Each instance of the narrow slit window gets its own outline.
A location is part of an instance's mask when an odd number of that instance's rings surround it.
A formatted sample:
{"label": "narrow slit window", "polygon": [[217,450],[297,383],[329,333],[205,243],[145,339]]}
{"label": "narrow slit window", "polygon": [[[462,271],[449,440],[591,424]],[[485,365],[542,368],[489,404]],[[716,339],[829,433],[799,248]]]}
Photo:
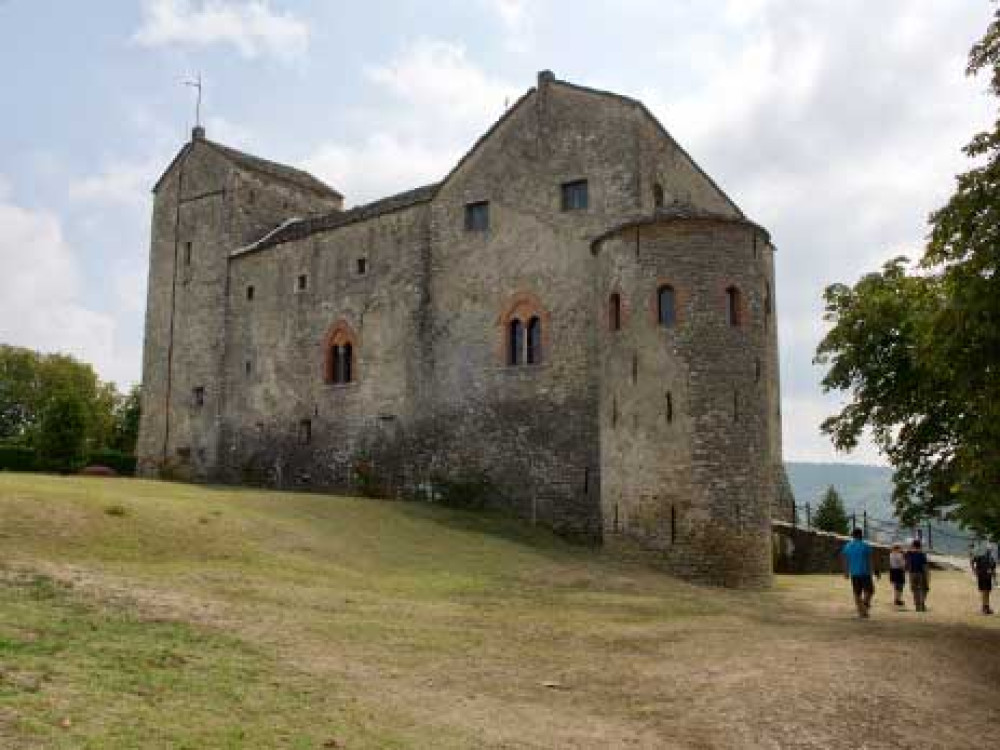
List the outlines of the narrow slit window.
{"label": "narrow slit window", "polygon": [[733,394],[733,421],[738,423],[739,419],[739,399],[738,390],[734,389]]}
{"label": "narrow slit window", "polygon": [[312,427],[311,420],[307,419],[302,419],[299,424],[299,443],[305,445],[309,445],[312,441]]}
{"label": "narrow slit window", "polygon": [[488,231],[490,226],[489,205],[488,201],[481,201],[468,204],[465,207],[465,230],[472,232],[484,232]]}
{"label": "narrow slit window", "polygon": [[204,406],[205,402],[205,388],[200,386],[193,389],[193,401],[195,406],[200,408]]}
{"label": "narrow slit window", "polygon": [[772,303],[771,288],[769,282],[765,282],[764,297],[764,309],[765,315],[769,316],[772,312]]}
{"label": "narrow slit window", "polygon": [[520,320],[515,319],[509,323],[508,336],[508,365],[519,366],[522,362],[523,343],[524,333],[523,325]]}
{"label": "narrow slit window", "polygon": [[621,298],[619,294],[616,293],[611,295],[609,303],[609,317],[610,329],[613,331],[617,331],[621,329]]}
{"label": "narrow slit window", "polygon": [[366,258],[361,258],[357,258],[356,263],[356,271],[359,276],[367,274],[367,262]]}
{"label": "narrow slit window", "polygon": [[251,302],[254,298],[255,293],[255,289],[253,285],[248,285],[246,288],[246,299]]}
{"label": "narrow slit window", "polygon": [[246,360],[245,363],[245,373],[247,376],[251,375],[252,371],[252,363],[250,360]]}
{"label": "narrow slit window", "polygon": [[740,312],[741,314],[741,296],[739,290],[735,287],[729,287],[726,291],[726,322],[731,327],[737,327],[741,325]]}
{"label": "narrow slit window", "polygon": [[674,288],[669,285],[664,285],[659,287],[657,294],[657,300],[658,322],[663,327],[673,327],[676,323],[676,294]]}
{"label": "narrow slit window", "polygon": [[661,208],[664,204],[664,192],[662,186],[658,183],[653,185],[653,190],[654,208]]}
{"label": "narrow slit window", "polygon": [[670,518],[670,532],[671,544],[676,543],[676,507],[673,505],[671,505]]}
{"label": "narrow slit window", "polygon": [[300,274],[297,278],[296,287],[297,291],[305,291],[308,286],[308,276],[305,274]]}
{"label": "narrow slit window", "polygon": [[529,320],[527,331],[526,364],[539,364],[541,361],[541,322],[539,317],[535,316]]}
{"label": "narrow slit window", "polygon": [[612,427],[616,427],[618,420],[618,407],[617,398],[615,397],[612,402],[612,412],[611,417]]}
{"label": "narrow slit window", "polygon": [[632,380],[633,384],[637,383],[638,373],[638,354],[634,352],[632,360]]}
{"label": "narrow slit window", "polygon": [[754,372],[755,378],[755,382],[759,382],[761,377],[762,371],[761,362],[758,357],[755,361],[755,368]]}
{"label": "narrow slit window", "polygon": [[666,417],[668,423],[672,423],[674,414],[673,407],[673,401],[671,392],[667,392],[666,397]]}
{"label": "narrow slit window", "polygon": [[193,246],[192,242],[188,241],[189,242],[185,242],[184,249],[184,264],[186,267],[190,267],[192,260],[192,254]]}
{"label": "narrow slit window", "polygon": [[333,366],[333,383],[338,384],[346,384],[352,382],[353,372],[353,349],[350,343],[344,343],[346,344],[333,346],[332,354]]}
{"label": "narrow slit window", "polygon": [[562,210],[567,211],[586,210],[589,205],[588,184],[587,180],[576,180],[562,184]]}

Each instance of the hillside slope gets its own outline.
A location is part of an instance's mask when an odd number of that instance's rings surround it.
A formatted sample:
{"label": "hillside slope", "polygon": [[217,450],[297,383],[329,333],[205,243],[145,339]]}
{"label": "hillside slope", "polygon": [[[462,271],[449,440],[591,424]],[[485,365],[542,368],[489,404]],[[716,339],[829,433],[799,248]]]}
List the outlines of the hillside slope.
{"label": "hillside slope", "polygon": [[[651,569],[610,559],[508,520],[415,504],[126,480],[96,480],[0,474],[0,746],[23,748],[486,748],[843,747],[862,731],[868,747],[968,747],[980,740],[994,706],[985,685],[1000,683],[1000,623],[976,616],[974,592],[965,577],[954,573],[936,579],[928,617],[892,611],[883,599],[871,623],[854,620],[847,591],[839,577],[784,579],[770,592],[733,592],[689,586]],[[919,649],[922,674],[934,674],[935,690],[896,691],[868,711],[871,695],[885,695],[884,674],[905,673]]]}

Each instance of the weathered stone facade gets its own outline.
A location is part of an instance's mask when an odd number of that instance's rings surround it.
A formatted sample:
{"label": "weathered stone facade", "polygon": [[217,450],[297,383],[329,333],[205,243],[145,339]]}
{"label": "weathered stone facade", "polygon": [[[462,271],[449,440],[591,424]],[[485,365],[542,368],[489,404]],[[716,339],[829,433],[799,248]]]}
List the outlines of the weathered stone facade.
{"label": "weathered stone facade", "polygon": [[[302,173],[223,148],[196,133],[155,187],[139,465],[147,475],[164,471],[208,481],[264,481],[285,486],[379,489],[402,494],[431,494],[440,483],[475,479],[491,501],[582,540],[643,547],[682,575],[726,585],[766,585],[771,575],[769,525],[782,481],[772,244],[765,230],[750,222],[638,101],[561,82],[546,72],[440,183],[345,211],[340,194]],[[674,315],[662,320],[657,305],[664,284],[672,288]],[[608,304],[614,294],[621,309],[613,322]],[[517,341],[519,364],[511,364],[512,337]]]}

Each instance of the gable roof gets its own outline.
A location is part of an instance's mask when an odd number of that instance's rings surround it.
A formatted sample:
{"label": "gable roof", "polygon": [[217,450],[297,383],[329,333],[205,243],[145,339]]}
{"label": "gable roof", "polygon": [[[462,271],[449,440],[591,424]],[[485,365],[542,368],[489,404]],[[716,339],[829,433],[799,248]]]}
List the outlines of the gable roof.
{"label": "gable roof", "polygon": [[230,253],[230,257],[236,257],[290,241],[304,238],[316,233],[332,230],[347,225],[384,215],[432,200],[441,183],[433,183],[355,207],[346,211],[333,211],[309,218],[296,218],[287,220],[250,245],[238,249]]}
{"label": "gable roof", "polygon": [[659,133],[688,160],[695,170],[718,192],[740,217],[744,216],[741,209],[715,181],[670,134],[659,120],[646,106],[642,101],[625,95],[555,79],[552,83],[585,93],[612,99],[631,106],[638,108],[641,113],[651,121]]}
{"label": "gable roof", "polygon": [[340,193],[305,171],[255,156],[204,138],[197,138],[188,142],[175,157],[153,187],[153,192],[157,191],[167,176],[179,162],[187,156],[197,143],[210,148],[238,167],[255,172],[269,178],[279,180],[309,191],[321,196],[341,199],[344,197]]}

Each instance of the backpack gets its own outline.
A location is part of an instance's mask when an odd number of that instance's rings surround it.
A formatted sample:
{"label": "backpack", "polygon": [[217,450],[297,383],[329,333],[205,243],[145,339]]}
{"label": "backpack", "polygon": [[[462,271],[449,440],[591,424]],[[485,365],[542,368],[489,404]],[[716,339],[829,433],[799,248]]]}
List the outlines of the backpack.
{"label": "backpack", "polygon": [[986,552],[976,556],[973,559],[973,566],[978,576],[988,576],[992,575],[996,567],[996,565],[990,553]]}

